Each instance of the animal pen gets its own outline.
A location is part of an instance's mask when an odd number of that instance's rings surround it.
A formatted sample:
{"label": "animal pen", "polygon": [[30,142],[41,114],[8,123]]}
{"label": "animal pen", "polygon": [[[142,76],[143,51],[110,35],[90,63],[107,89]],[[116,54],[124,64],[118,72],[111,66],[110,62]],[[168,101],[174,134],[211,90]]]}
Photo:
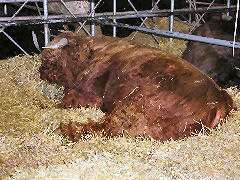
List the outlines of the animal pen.
{"label": "animal pen", "polygon": [[[207,13],[224,13],[228,16],[230,11],[237,11],[236,17],[238,17],[237,5],[231,5],[230,0],[226,0],[226,5],[222,6],[212,6],[216,0],[214,0],[210,3],[202,2],[198,2],[194,0],[188,0],[188,7],[181,9],[174,9],[174,0],[171,0],[171,9],[159,10],[158,7],[159,0],[152,0],[152,10],[139,11],[135,8],[134,3],[128,0],[128,2],[132,8],[132,11],[122,12],[116,12],[117,0],[113,0],[113,12],[94,13],[96,9],[103,0],[99,0],[96,4],[94,0],[90,0],[90,8],[88,14],[74,14],[69,6],[64,2],[70,2],[70,0],[62,1],[64,0],[1,0],[0,5],[2,5],[4,10],[3,14],[7,17],[0,17],[0,33],[2,33],[17,46],[20,48],[23,53],[27,54],[25,50],[10,36],[3,30],[6,28],[12,26],[33,25],[40,24],[44,25],[45,46],[49,41],[49,35],[48,24],[63,23],[67,23],[71,22],[78,23],[81,28],[77,31],[84,30],[88,35],[95,36],[95,24],[109,25],[113,26],[113,36],[116,37],[116,27],[120,27],[132,29],[138,31],[142,31],[147,33],[151,33],[156,43],[159,43],[155,35],[156,34],[170,37],[170,42],[174,38],[196,41],[235,48],[240,48],[240,43],[236,42],[231,42],[224,40],[196,36],[188,34],[173,32],[173,18],[177,15],[188,15],[190,19],[186,22],[191,26],[190,32],[199,25],[200,21],[204,20],[204,15]],[[158,29],[150,29],[146,23],[147,18],[152,18],[154,17],[170,17],[170,24],[169,31],[166,31]],[[48,2],[57,2],[61,3],[68,13],[62,14],[49,15],[48,6]],[[129,18],[140,18],[142,22],[140,26],[134,26],[117,22],[118,19],[127,19]],[[39,12],[39,16],[17,16],[22,9],[23,8],[35,9]],[[18,4],[19,8],[12,17],[8,17],[7,6],[12,3]],[[86,22],[91,22],[91,28],[90,33],[84,26]],[[196,19],[193,25],[191,23],[191,14],[195,14]],[[28,2],[34,2],[36,7],[27,5]],[[206,7],[197,8],[197,5],[205,5]],[[38,3],[42,3],[42,8],[39,8]],[[136,32],[131,39],[135,38]]]}
{"label": "animal pen", "polygon": [[[239,110],[232,112],[225,122],[207,135],[203,133],[186,138],[161,142],[150,139],[134,139],[127,136],[110,138],[98,136],[90,136],[76,143],[54,133],[60,122],[66,122],[70,119],[85,123],[90,119],[97,121],[103,117],[104,113],[98,109],[92,108],[61,109],[57,107],[63,96],[63,88],[55,85],[49,84],[39,78],[39,67],[42,62],[38,55],[19,55],[5,60],[0,60],[0,179],[39,179],[43,178],[108,179],[240,179],[240,149],[239,145],[240,141],[240,93],[238,88],[232,87],[227,89]],[[104,0],[88,0],[89,7],[87,14],[75,14],[69,6],[70,0],[0,0],[0,33],[7,37],[14,45],[21,49],[23,54],[28,53],[13,36],[7,33],[7,28],[17,26],[30,26],[39,25],[44,27],[43,35],[46,47],[51,37],[49,26],[55,24],[73,23],[78,25],[77,31],[91,36],[98,35],[98,25],[109,25],[113,36],[117,36],[118,28],[128,28],[134,30],[128,39],[136,40],[141,32],[148,33],[153,43],[160,46],[164,45],[159,39],[159,35],[164,36],[167,43],[181,39],[196,41],[236,48],[240,48],[240,43],[223,39],[216,39],[192,35],[188,32],[198,26],[200,21],[204,21],[205,14],[212,13],[224,13],[228,16],[232,12],[236,12],[238,18],[239,3],[231,5],[230,0],[226,0],[224,5],[218,6],[212,6],[215,1],[211,0],[202,2],[193,0],[188,0],[185,8],[176,9],[177,0],[169,0],[172,9],[159,9],[155,7],[163,0],[156,0],[152,2],[152,9],[139,11],[134,0],[127,0],[132,11],[117,12],[118,3],[122,0],[113,0],[113,12],[95,12]],[[147,19],[154,21],[154,17],[163,17],[167,25],[167,29],[153,28],[148,24]],[[123,19],[132,19],[141,18],[141,25],[137,26],[118,22]],[[175,16],[181,16],[181,26],[186,25],[188,30],[181,32],[173,31],[179,21]],[[57,2],[64,8],[64,12],[54,11],[47,4]],[[29,15],[20,16],[19,14],[24,8],[34,10],[39,14],[35,16]],[[19,8],[13,15],[9,15],[8,8],[12,3]],[[38,41],[33,32],[31,37],[37,46]]]}

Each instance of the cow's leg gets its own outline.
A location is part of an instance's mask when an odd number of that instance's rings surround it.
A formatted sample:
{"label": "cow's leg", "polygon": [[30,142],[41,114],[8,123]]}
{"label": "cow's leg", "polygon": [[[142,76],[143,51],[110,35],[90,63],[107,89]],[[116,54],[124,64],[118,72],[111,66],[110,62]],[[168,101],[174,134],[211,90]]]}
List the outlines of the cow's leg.
{"label": "cow's leg", "polygon": [[68,91],[68,92],[63,99],[60,105],[59,106],[63,108],[70,108],[68,107],[76,108],[81,106],[85,106],[96,107],[101,108],[102,106],[102,98],[101,98],[98,96],[90,93],[80,92],[79,93],[76,89],[72,89]]}
{"label": "cow's leg", "polygon": [[82,123],[70,120],[68,123],[65,123],[61,122],[60,125],[55,131],[56,134],[59,134],[64,136],[70,140],[77,142],[79,139],[83,139],[86,138],[86,135],[94,135],[92,134],[98,135],[102,133],[103,131],[103,126],[104,124],[99,122],[95,122],[91,120],[90,119],[88,123]]}

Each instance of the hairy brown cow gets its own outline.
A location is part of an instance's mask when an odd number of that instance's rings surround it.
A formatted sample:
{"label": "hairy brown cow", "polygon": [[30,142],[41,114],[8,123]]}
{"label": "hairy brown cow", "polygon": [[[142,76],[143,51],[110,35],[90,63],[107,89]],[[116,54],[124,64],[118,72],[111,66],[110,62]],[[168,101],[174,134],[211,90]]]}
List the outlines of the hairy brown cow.
{"label": "hairy brown cow", "polygon": [[[208,75],[220,86],[224,88],[235,86],[240,86],[240,50],[235,48],[235,57],[233,57],[232,48],[228,47],[221,46],[191,41],[190,41],[187,48],[183,54],[182,58],[193,64],[195,66],[200,69]],[[218,20],[213,18],[211,21],[202,25],[194,31],[194,35],[226,40],[233,41],[233,34],[235,26],[235,20],[233,19],[229,21]],[[237,39],[238,42],[240,39]]]}
{"label": "hairy brown cow", "polygon": [[111,136],[115,136],[127,132],[130,136],[135,137],[140,135],[146,137],[151,137],[157,140],[167,140],[171,138],[175,139],[182,138],[189,135],[193,132],[200,131],[203,126],[214,128],[219,123],[221,118],[225,118],[232,108],[233,103],[231,98],[225,91],[220,89],[209,77],[189,63],[180,58],[165,53],[155,48],[139,45],[133,42],[111,37],[86,37],[71,33],[63,33],[50,42],[47,49],[44,50],[41,55],[43,62],[40,68],[40,77],[52,83],[56,83],[65,87],[65,96],[61,104],[63,108],[85,106],[87,105],[100,107],[107,114],[100,123],[91,122],[84,124],[72,121],[67,124],[61,123],[59,130],[65,135],[71,139],[76,141],[86,133],[93,132],[98,133],[103,132],[104,135]]}

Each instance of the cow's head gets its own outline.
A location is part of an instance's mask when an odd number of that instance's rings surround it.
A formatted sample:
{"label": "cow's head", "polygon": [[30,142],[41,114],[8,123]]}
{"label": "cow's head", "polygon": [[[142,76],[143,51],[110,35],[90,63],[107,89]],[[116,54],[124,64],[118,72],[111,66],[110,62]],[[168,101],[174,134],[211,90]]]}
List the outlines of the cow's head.
{"label": "cow's head", "polygon": [[70,77],[72,69],[70,66],[73,64],[69,63],[72,59],[76,58],[77,46],[77,41],[76,34],[69,32],[65,33],[63,33],[59,35],[45,47],[40,56],[42,60],[42,64],[40,68],[39,67],[40,76],[41,78],[46,80],[46,78],[49,82],[54,83],[58,82],[61,80],[62,82],[57,84],[63,85],[66,84],[66,79],[70,79],[73,77]]}
{"label": "cow's head", "polygon": [[[52,41],[48,43],[46,47],[43,47],[44,50],[42,52],[40,56],[42,58],[43,62],[46,61],[48,61],[48,63],[53,63],[57,61],[61,61],[68,53],[67,51],[72,51],[75,49],[71,47],[75,47],[77,44],[76,38],[75,38],[77,35],[71,32],[65,32],[67,33],[63,33],[58,36]],[[70,49],[71,48],[71,50],[67,50]]]}

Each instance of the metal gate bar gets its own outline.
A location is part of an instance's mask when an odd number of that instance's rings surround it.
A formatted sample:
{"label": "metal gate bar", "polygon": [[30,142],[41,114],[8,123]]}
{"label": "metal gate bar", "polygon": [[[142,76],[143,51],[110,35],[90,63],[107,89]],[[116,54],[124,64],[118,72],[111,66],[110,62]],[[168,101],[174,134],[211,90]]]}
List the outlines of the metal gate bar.
{"label": "metal gate bar", "polygon": [[[207,13],[203,13],[199,18],[194,25],[190,30],[189,32],[191,33],[195,28],[198,24],[199,26],[200,21],[204,18],[202,17]],[[207,8],[207,10],[210,8],[215,1],[216,0],[213,0],[209,5]]]}
{"label": "metal gate bar", "polygon": [[[172,37],[182,39],[195,41],[217,45],[229,47],[233,47],[233,42],[231,41],[224,40],[211,38],[199,36],[192,35],[181,33],[165,31],[165,30],[152,29],[140,27],[138,26],[134,26],[126,24],[118,23],[114,23],[107,21],[103,21],[95,20],[97,23],[102,24],[114,26],[136,30],[145,32],[150,33],[152,33],[169,37]],[[240,42],[235,42],[235,48],[240,48]]]}
{"label": "metal gate bar", "polygon": [[[9,35],[4,31],[5,27],[3,27],[0,29],[0,33],[2,33],[12,42],[25,54],[27,55],[28,54],[15,40]],[[14,17],[21,11],[24,6],[25,5],[26,5],[29,0],[26,0],[14,14],[8,21],[7,23],[11,22],[12,20],[13,22]]]}
{"label": "metal gate bar", "polygon": [[[115,17],[117,10],[117,4],[116,0],[113,0],[113,14]],[[113,26],[113,37],[116,37],[116,26]],[[113,22],[116,23],[116,19],[113,19]]]}
{"label": "metal gate bar", "polygon": [[[124,19],[142,17],[167,17],[171,15],[178,16],[176,15],[189,14],[193,14],[206,12],[207,13],[218,13],[231,11],[232,12],[237,10],[237,6],[233,5],[229,7],[231,8],[227,8],[223,6],[221,7],[212,7],[208,9],[206,8],[198,8],[195,10],[188,10],[188,8],[179,9],[175,9],[174,12],[170,12],[170,10],[156,10],[152,11],[148,10],[142,11],[138,11],[138,16],[134,11],[120,12],[116,12],[116,15],[113,15],[113,13],[95,13],[95,18],[99,20],[106,19],[112,19],[110,20],[117,19]],[[37,16],[21,16],[19,17],[14,17],[14,21],[8,25],[6,24],[8,20],[12,18],[8,17],[0,17],[0,27],[14,25],[15,21],[17,25],[23,25],[21,24],[27,25],[31,20],[33,21],[37,21],[42,19],[41,17]],[[48,18],[50,20],[68,19],[69,20],[73,16],[69,15],[49,15]],[[87,20],[88,21],[93,19],[87,15],[75,15],[79,21],[83,21]],[[20,22],[22,21],[26,21],[28,23]]]}
{"label": "metal gate bar", "polygon": [[[23,3],[27,1],[25,0],[1,0],[0,4],[1,3]],[[43,0],[30,0],[27,2],[43,2]],[[48,2],[60,2],[60,0],[48,0]],[[65,2],[71,2],[72,0],[65,0]],[[82,1],[80,0],[73,0],[75,1]]]}
{"label": "metal gate bar", "polygon": [[[157,0],[157,2],[155,2],[151,10],[150,11],[150,15],[154,10],[158,9],[156,8],[158,4],[160,1],[161,0]],[[140,23],[140,27],[142,27],[144,23],[148,18],[149,17],[145,17],[145,18],[141,24]],[[138,32],[137,30],[132,37],[131,39],[132,41]]]}
{"label": "metal gate bar", "polygon": [[[128,0],[128,2],[134,10],[136,13],[137,18],[139,14],[138,12],[132,3],[131,0]],[[142,23],[143,24],[147,27],[145,28],[150,28],[148,26],[142,18],[143,17],[138,17],[141,19]],[[158,44],[160,44],[157,38],[153,33],[152,36],[157,43]]]}
{"label": "metal gate bar", "polygon": [[[63,5],[71,15],[73,17],[76,19],[76,17],[67,6],[63,0],[61,0],[61,2]],[[88,35],[91,35],[88,31],[80,21],[78,21],[78,23]],[[46,45],[45,44],[45,46],[46,46]]]}
{"label": "metal gate bar", "polygon": [[[107,25],[113,25],[113,32],[115,27],[122,27],[142,31],[154,34],[164,35],[163,36],[179,38],[183,39],[209,43],[224,46],[233,47],[233,42],[229,41],[210,38],[202,37],[179,33],[152,29],[118,23],[115,23],[117,19],[136,18],[141,18],[144,25],[144,21],[142,18],[154,17],[158,16],[158,17],[178,15],[183,14],[194,14],[204,12],[204,13],[219,12],[223,12],[236,11],[237,6],[230,6],[229,0],[227,6],[230,8],[222,7],[197,8],[194,10],[185,8],[181,9],[177,9],[173,11],[174,0],[171,0],[171,10],[157,10],[137,11],[133,5],[132,6],[135,11],[121,12],[117,12],[114,9],[113,13],[94,13],[95,8],[94,5],[94,0],[91,0],[91,10],[90,15],[74,15],[69,9],[66,5],[63,0],[1,0],[0,4],[1,3],[14,3],[25,2],[12,17],[0,17],[0,26],[3,29],[0,29],[0,33],[2,32],[16,45],[25,53],[26,53],[4,30],[5,27],[22,25],[37,24],[44,24],[45,40],[45,45],[49,40],[49,32],[47,27],[49,23],[70,22],[76,22],[80,24],[82,28],[86,21],[94,22]],[[44,12],[44,19],[40,16],[26,16],[16,17],[16,16],[24,6],[28,2],[42,2],[44,6],[43,8]],[[72,15],[48,15],[47,4],[49,2],[61,2],[69,12]],[[91,35],[94,35],[94,23],[92,25]],[[172,30],[173,24],[173,19],[170,23],[170,31]],[[240,44],[235,42],[235,48],[240,48]],[[115,0],[114,5],[116,9],[116,0]],[[114,20],[114,22],[109,22],[109,20]],[[127,0],[131,3],[132,5],[131,0]],[[80,22],[85,21],[84,24]],[[67,2],[71,0],[65,0]],[[116,29],[115,31],[115,37],[116,35]],[[102,1],[100,0],[98,4]]]}

